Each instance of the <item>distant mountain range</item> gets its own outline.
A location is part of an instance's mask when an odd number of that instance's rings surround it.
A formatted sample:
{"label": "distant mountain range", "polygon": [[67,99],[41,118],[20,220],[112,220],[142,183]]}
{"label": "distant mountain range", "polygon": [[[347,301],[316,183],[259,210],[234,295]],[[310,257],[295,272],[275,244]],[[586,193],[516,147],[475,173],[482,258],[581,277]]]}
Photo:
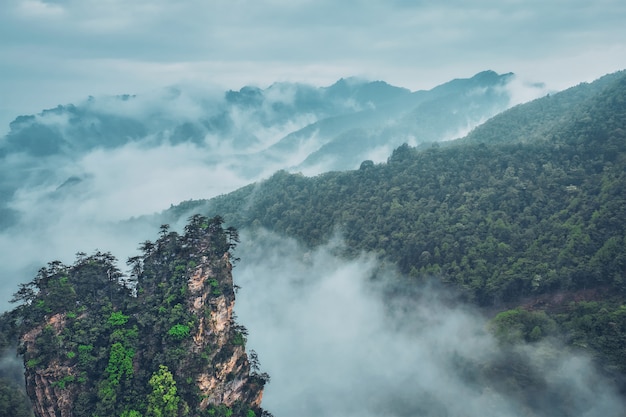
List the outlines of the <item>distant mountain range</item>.
{"label": "distant mountain range", "polygon": [[1,228],[16,222],[20,209],[10,202],[16,194],[43,187],[50,191],[44,199],[70,192],[87,192],[94,176],[76,164],[94,152],[109,152],[131,146],[135,150],[183,146],[194,146],[207,167],[226,165],[232,174],[249,181],[255,181],[281,169],[313,174],[334,170],[355,169],[364,160],[384,161],[394,148],[404,143],[414,145],[459,137],[483,121],[510,106],[511,95],[507,86],[515,76],[486,71],[467,79],[456,79],[427,91],[414,92],[379,81],[369,82],[353,78],[343,79],[328,87],[320,88],[305,84],[277,83],[265,89],[247,86],[237,91],[218,93],[189,88],[170,88],[142,96],[91,97],[83,103],[64,105],[32,115],[18,117],[10,125],[10,131],[0,142],[0,200]]}
{"label": "distant mountain range", "polygon": [[[343,135],[358,129],[386,131],[385,137],[403,135],[416,143],[454,138],[460,131],[464,131],[507,107],[510,98],[505,85],[513,78],[513,74],[499,75],[492,71],[485,71],[471,78],[454,80],[427,91],[414,92],[379,81],[369,82],[353,78],[343,79],[328,87],[319,88],[303,84],[277,83],[265,89],[247,86],[238,91],[231,91],[215,96],[172,87],[153,96],[141,97],[128,95],[88,99],[83,104],[59,106],[36,115],[18,117],[10,125],[10,130],[0,148],[3,156],[20,151],[36,156],[75,155],[97,148],[112,148],[149,138],[155,143],[168,142],[173,144],[188,142],[207,147],[223,145],[223,141],[235,146],[242,155],[264,150],[271,154],[294,150],[305,141],[316,151],[333,142],[349,142]],[[366,152],[376,146],[390,144],[380,136],[373,143],[371,137],[359,151]],[[270,138],[264,137],[267,129],[283,127]],[[210,140],[214,135],[220,139],[217,144]],[[338,164],[337,169],[352,168]]]}

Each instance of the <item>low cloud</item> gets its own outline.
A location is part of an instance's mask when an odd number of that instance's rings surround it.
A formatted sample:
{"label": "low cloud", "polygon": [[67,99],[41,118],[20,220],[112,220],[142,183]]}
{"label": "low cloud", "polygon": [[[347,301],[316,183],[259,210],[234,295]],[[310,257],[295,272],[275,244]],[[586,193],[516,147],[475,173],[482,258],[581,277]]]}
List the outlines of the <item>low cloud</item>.
{"label": "low cloud", "polygon": [[[0,231],[0,289],[5,295],[0,303],[4,310],[18,283],[28,282],[40,267],[53,260],[71,263],[78,251],[109,250],[122,261],[135,254],[139,242],[154,238],[159,227],[147,221],[125,222],[129,218],[153,214],[183,201],[217,196],[270,176],[276,171],[301,162],[298,153],[263,155],[259,152],[283,138],[287,134],[317,120],[314,114],[281,115],[275,108],[293,103],[293,87],[275,88],[262,107],[230,106],[224,99],[224,92],[217,93],[209,89],[195,89],[190,86],[179,86],[136,97],[106,97],[88,100],[75,109],[49,111],[35,117],[33,122],[43,124],[69,142],[68,153],[34,157],[24,153],[10,153],[3,158],[0,188],[3,203],[16,214],[16,220]],[[188,130],[180,129],[185,123],[194,124]],[[130,136],[125,144],[124,133]],[[190,141],[186,134],[195,135]]]}
{"label": "low cloud", "polygon": [[8,349],[0,352],[0,379],[4,379],[9,381],[17,386],[23,385],[24,381],[24,365],[22,360],[16,356],[15,352]]}
{"label": "low cloud", "polygon": [[510,99],[510,106],[514,106],[520,104],[528,102],[554,92],[554,90],[550,90],[544,83],[528,80],[521,76],[515,75],[504,87],[509,95]]}
{"label": "low cloud", "polygon": [[[272,379],[265,392],[264,406],[278,417],[294,415],[304,416],[443,416],[622,416],[624,409],[612,386],[596,372],[587,358],[575,355],[549,344],[527,346],[514,350],[503,350],[488,332],[486,319],[471,308],[456,301],[442,290],[430,287],[411,292],[409,288],[398,287],[402,281],[390,267],[365,254],[350,261],[340,259],[341,244],[336,242],[312,251],[305,250],[292,240],[266,233],[244,234],[242,245],[236,250],[242,261],[234,270],[235,282],[242,287],[238,294],[236,309],[239,319],[249,330],[248,348],[258,351],[263,370],[268,372]],[[386,292],[392,288],[403,290],[393,297]]]}
{"label": "low cloud", "polygon": [[[131,144],[111,150],[96,150],[71,163],[61,158],[52,158],[47,163],[58,164],[57,168],[39,166],[39,172],[31,173],[31,180],[15,192],[8,207],[18,212],[18,222],[0,232],[0,252],[3,260],[0,264],[0,288],[5,295],[0,303],[6,310],[10,294],[17,290],[17,284],[29,281],[40,267],[53,260],[73,263],[75,253],[82,251],[89,253],[97,249],[111,252],[123,262],[135,253],[139,242],[155,238],[159,225],[147,221],[123,222],[129,218],[159,212],[182,201],[197,198],[206,198],[229,192],[250,182],[229,166],[228,161],[206,163],[207,153],[188,143],[175,146],[167,144],[150,148],[137,144]],[[27,170],[28,164],[13,160],[14,164]]]}

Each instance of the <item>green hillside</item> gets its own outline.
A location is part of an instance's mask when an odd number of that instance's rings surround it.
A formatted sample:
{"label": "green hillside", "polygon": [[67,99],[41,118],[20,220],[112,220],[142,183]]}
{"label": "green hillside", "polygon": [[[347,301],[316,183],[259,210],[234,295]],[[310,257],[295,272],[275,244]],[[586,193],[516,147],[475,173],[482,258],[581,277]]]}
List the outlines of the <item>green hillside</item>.
{"label": "green hillside", "polygon": [[532,341],[557,332],[571,344],[596,352],[611,365],[626,371],[626,316],[623,306],[626,290],[626,76],[620,73],[515,108],[482,126],[462,141],[418,150],[406,146],[398,147],[384,165],[365,161],[357,171],[327,173],[313,178],[281,171],[265,181],[208,201],[187,202],[167,213],[172,218],[190,209],[225,214],[226,222],[240,228],[264,227],[316,247],[338,232],[345,239],[348,256],[364,251],[376,252],[383,260],[394,263],[416,285],[432,277],[459,291],[469,300],[495,313],[521,305],[525,314],[515,309],[495,321],[514,331],[515,338]]}
{"label": "green hillside", "polygon": [[592,83],[583,83],[553,95],[549,95],[531,102],[516,106],[495,116],[486,123],[479,126],[470,133],[465,140],[471,141],[476,140],[483,142],[506,142],[521,141],[526,142],[548,138],[579,118],[591,101],[595,100],[602,91],[611,86],[626,74],[625,70],[615,73],[606,75]]}

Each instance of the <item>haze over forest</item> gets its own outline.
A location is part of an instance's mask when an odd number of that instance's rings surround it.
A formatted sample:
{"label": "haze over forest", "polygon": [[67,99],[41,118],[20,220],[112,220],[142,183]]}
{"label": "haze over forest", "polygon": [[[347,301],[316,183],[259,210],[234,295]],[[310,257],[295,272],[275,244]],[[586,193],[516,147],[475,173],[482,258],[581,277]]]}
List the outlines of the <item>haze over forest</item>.
{"label": "haze over forest", "polygon": [[[450,270],[440,254],[440,238],[425,242],[438,248],[423,250],[405,229],[407,220],[429,214],[439,216],[444,205],[459,213],[456,194],[449,194],[437,209],[420,209],[414,192],[439,199],[443,189],[456,193],[469,185],[450,179],[466,170],[484,172],[474,183],[490,182],[495,191],[527,180],[526,191],[599,193],[594,184],[605,182],[598,205],[622,183],[617,171],[599,169],[598,163],[622,164],[619,119],[621,108],[604,105],[610,100],[617,104],[625,90],[623,72],[503,111],[515,104],[515,75],[485,71],[469,78],[455,80],[427,91],[413,92],[383,83],[349,79],[321,88],[298,84],[276,84],[265,90],[247,87],[220,95],[197,95],[182,113],[168,112],[188,100],[186,91],[167,89],[161,102],[132,96],[92,98],[79,105],[62,106],[14,121],[1,149],[4,162],[2,239],[4,252],[12,254],[2,266],[3,276],[25,277],[53,258],[70,264],[76,251],[106,248],[122,259],[136,255],[138,242],[154,239],[160,223],[170,223],[179,231],[191,213],[219,214],[242,231],[234,278],[240,289],[236,311],[249,330],[249,349],[258,350],[265,370],[273,376],[262,405],[278,415],[376,414],[387,409],[395,415],[468,412],[472,415],[619,415],[623,410],[619,352],[601,344],[586,352],[566,347],[565,327],[577,325],[574,317],[505,312],[523,297],[602,286],[623,260],[594,267],[606,251],[620,250],[620,228],[608,227],[615,237],[601,234],[594,252],[580,258],[575,246],[567,254],[547,255],[549,260],[571,256],[572,266],[550,272],[537,257],[520,270],[515,256],[503,265],[499,252],[513,254],[512,231],[499,230],[516,217],[518,192],[490,191],[498,208],[483,213],[487,217],[507,215],[491,225],[484,242],[471,230],[472,214],[450,229],[443,217],[431,219],[431,233],[455,233],[456,246],[472,240],[467,266],[459,258],[460,271]],[[154,215],[148,200],[143,212],[127,212],[126,199],[144,200],[144,188],[174,199],[169,210]],[[517,178],[531,168],[516,165],[546,157],[547,135],[561,148],[561,155],[541,163],[549,176]],[[354,202],[367,202],[358,193],[385,193],[382,201],[345,211],[335,184]],[[581,146],[591,147],[589,168],[581,155],[565,175],[554,170]],[[579,268],[599,268],[594,282],[571,281]],[[487,279],[493,268],[509,269],[500,283],[477,284],[476,280]],[[502,173],[488,174],[477,158],[496,158]],[[606,202],[591,222],[610,216],[619,200]],[[420,175],[393,172],[421,158]],[[605,126],[610,142],[599,147],[593,126]],[[299,206],[303,194],[321,208],[314,214],[304,214],[312,205]],[[458,165],[456,150],[461,148],[475,163]],[[571,128],[577,128],[581,143],[571,148]],[[443,166],[431,166],[430,157],[450,158]],[[8,292],[25,280],[3,280]],[[598,306],[614,317],[614,301]],[[512,371],[520,375],[503,386],[500,380]],[[395,218],[403,206],[419,209]],[[528,93],[543,94],[542,86],[529,86]],[[476,126],[466,139],[450,140]],[[422,255],[405,258],[405,247]],[[431,195],[433,174],[440,190]],[[384,223],[401,220],[386,233]],[[572,216],[587,216],[570,205]],[[578,126],[587,114],[589,127]],[[507,314],[493,319],[493,309]],[[540,227],[544,213],[533,217]],[[535,122],[518,124],[531,115]],[[475,257],[486,265],[477,270]],[[379,213],[356,215],[364,209]],[[519,333],[505,333],[508,325]],[[612,285],[621,288],[616,274]],[[591,169],[587,180],[580,172]],[[536,280],[547,273],[545,284]],[[277,197],[284,208],[270,201]]]}

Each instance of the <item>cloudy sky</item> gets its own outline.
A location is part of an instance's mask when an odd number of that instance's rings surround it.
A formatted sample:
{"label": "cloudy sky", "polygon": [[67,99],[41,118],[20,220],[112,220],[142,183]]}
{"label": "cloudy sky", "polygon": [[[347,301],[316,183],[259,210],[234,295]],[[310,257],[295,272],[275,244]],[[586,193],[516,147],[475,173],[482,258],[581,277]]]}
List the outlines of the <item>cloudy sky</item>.
{"label": "cloudy sky", "polygon": [[7,123],[19,114],[31,114],[61,103],[77,102],[89,95],[140,93],[171,84],[198,82],[236,89],[246,84],[266,86],[275,81],[303,81],[326,86],[341,77],[354,75],[383,80],[413,89],[429,88],[456,77],[468,77],[484,69],[515,73],[530,80],[546,82],[550,88],[560,89],[626,67],[626,3],[622,0],[478,0],[470,3],[457,0],[430,2],[418,0],[213,0],[3,0],[0,29],[0,125],[5,131]]}

